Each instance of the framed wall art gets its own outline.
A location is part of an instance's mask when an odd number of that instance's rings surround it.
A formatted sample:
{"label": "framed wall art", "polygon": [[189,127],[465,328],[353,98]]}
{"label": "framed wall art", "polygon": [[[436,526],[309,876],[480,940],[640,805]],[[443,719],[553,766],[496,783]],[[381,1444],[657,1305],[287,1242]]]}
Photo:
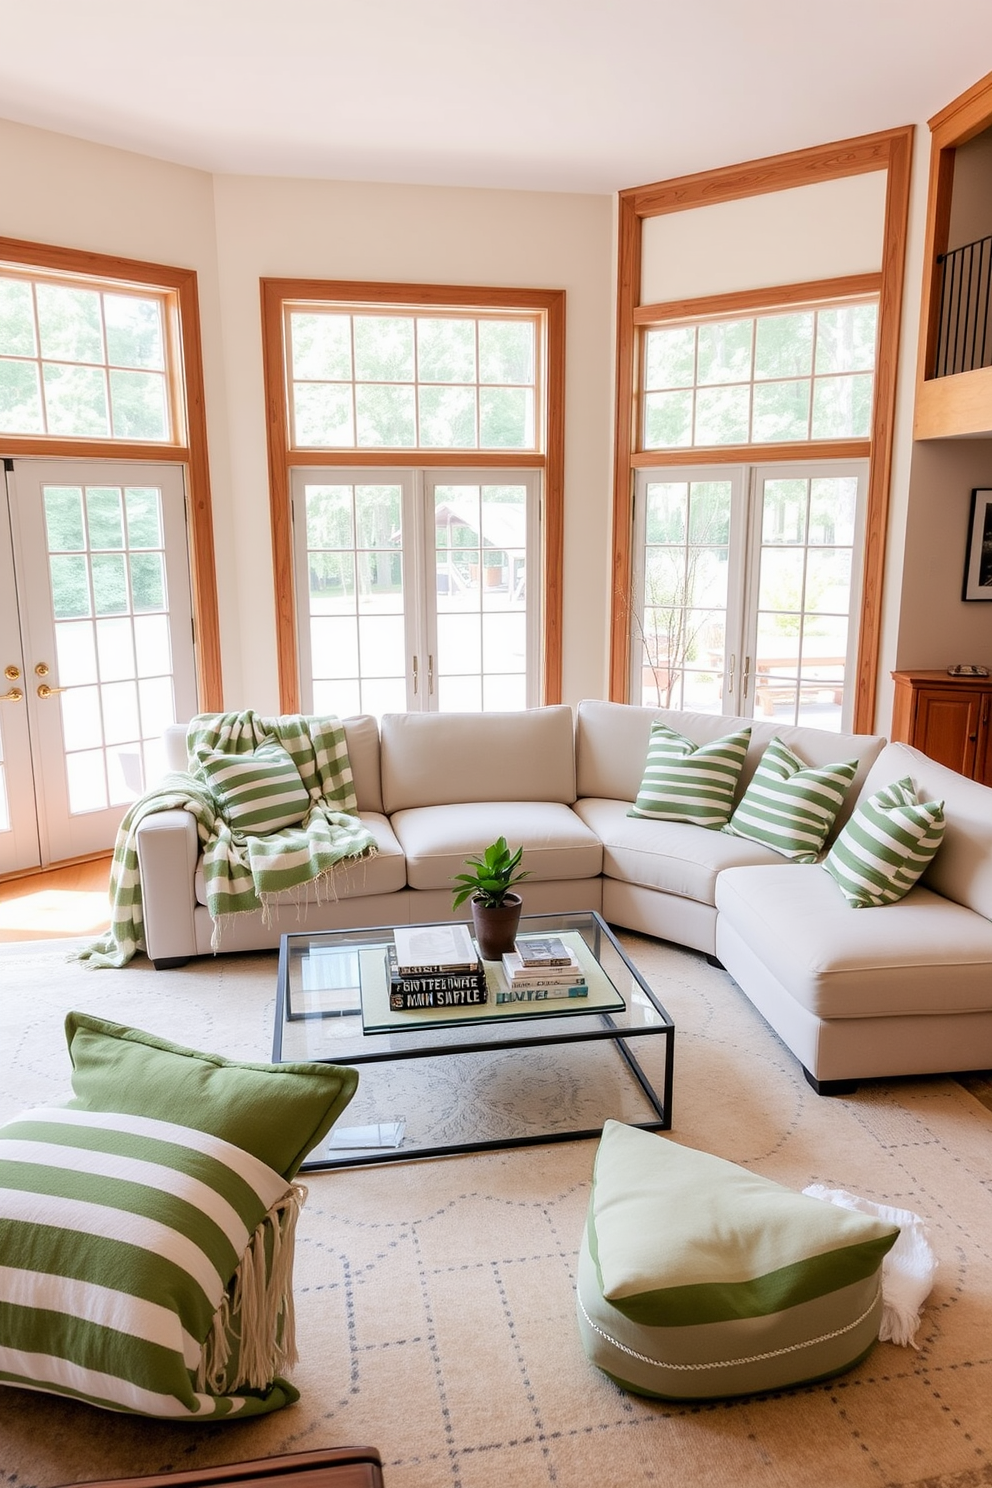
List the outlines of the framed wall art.
{"label": "framed wall art", "polygon": [[962,599],[966,601],[992,601],[992,489],[973,489],[972,494],[971,511]]}

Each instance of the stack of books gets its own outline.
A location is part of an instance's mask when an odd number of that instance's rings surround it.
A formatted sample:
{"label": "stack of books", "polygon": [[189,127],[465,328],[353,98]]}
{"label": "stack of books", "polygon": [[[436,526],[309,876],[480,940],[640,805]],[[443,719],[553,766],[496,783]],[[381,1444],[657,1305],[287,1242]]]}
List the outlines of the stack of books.
{"label": "stack of books", "polygon": [[588,996],[588,983],[580,961],[568,945],[558,936],[530,936],[517,938],[514,951],[503,955],[502,968],[506,986],[496,992],[496,1003],[541,1001],[553,999],[580,998]]}
{"label": "stack of books", "polygon": [[394,943],[387,948],[389,975],[389,1005],[392,1010],[462,1007],[481,1005],[487,1002],[488,994],[484,968],[477,948],[465,924],[456,923],[447,925],[398,927],[394,929]]}

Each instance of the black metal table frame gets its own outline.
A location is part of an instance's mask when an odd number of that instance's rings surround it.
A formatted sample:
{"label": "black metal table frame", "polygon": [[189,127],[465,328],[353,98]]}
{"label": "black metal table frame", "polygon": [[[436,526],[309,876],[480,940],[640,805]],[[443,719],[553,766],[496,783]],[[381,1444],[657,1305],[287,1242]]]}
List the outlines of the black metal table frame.
{"label": "black metal table frame", "polygon": [[[425,1060],[486,1052],[554,1046],[558,1044],[608,1041],[616,1048],[658,1119],[626,1123],[648,1131],[666,1131],[672,1128],[675,1023],[620,946],[610,928],[596,911],[588,911],[597,923],[597,945],[591,948],[598,961],[598,940],[604,934],[664,1022],[657,1028],[619,1031],[611,1013],[575,1013],[580,1017],[597,1016],[603,1029],[564,1033],[553,1038],[521,1035],[466,1044],[443,1045],[432,1049],[391,1050],[313,1062],[337,1063],[345,1067],[420,1059]],[[399,1148],[386,1151],[303,1161],[301,1173],[459,1155],[601,1137],[602,1127],[593,1128],[421,1147],[406,1151]],[[341,932],[295,932],[281,936],[280,943],[272,1062],[282,1062],[282,1040],[289,983],[289,942],[299,936],[333,935]],[[642,1037],[663,1037],[665,1041],[665,1068],[660,1098],[626,1041]],[[393,927],[362,927],[372,933]],[[481,1018],[470,1025],[477,1028],[485,1021]]]}

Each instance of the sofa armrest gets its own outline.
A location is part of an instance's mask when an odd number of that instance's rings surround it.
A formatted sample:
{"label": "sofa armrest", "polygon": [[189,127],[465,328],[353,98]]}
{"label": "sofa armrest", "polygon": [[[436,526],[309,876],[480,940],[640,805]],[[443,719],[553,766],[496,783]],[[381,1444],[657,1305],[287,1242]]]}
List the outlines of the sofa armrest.
{"label": "sofa armrest", "polygon": [[157,965],[185,960],[197,954],[194,921],[195,902],[194,877],[200,850],[196,822],[192,814],[183,808],[150,813],[136,827],[136,847],[141,886],[146,955]]}

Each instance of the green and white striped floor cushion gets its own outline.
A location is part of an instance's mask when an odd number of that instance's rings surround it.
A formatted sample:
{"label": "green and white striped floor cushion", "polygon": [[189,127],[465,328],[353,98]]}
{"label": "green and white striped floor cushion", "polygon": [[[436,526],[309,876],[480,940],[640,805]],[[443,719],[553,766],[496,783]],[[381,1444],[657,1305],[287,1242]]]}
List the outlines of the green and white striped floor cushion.
{"label": "green and white striped floor cushion", "polygon": [[587,1222],[578,1264],[576,1315],[587,1357],[624,1389],[648,1396],[681,1400],[737,1396],[813,1381],[845,1371],[861,1360],[877,1340],[882,1314],[881,1268],[884,1257],[900,1234],[896,1225],[799,1194],[726,1161],[612,1120],[605,1125],[597,1153]]}
{"label": "green and white striped floor cushion", "polygon": [[776,736],[767,746],[744,795],[723,831],[759,843],[796,862],[814,862],[822,849],[857,771],[857,759],[817,767],[808,766]]}
{"label": "green and white striped floor cushion", "polygon": [[658,720],[652,724],[643,777],[635,802],[626,814],[631,817],[687,823],[716,830],[724,826],[730,817],[734,795],[747,752],[751,731],[749,727],[708,743],[696,744]]}
{"label": "green and white striped floor cushion", "polygon": [[821,866],[829,872],[852,907],[878,907],[901,900],[928,867],[943,840],[945,821],[942,801],[920,802],[911,779],[907,777],[878,791],[857,806]]}
{"label": "green and white striped floor cushion", "polygon": [[291,1181],[299,1163],[348,1102],[358,1081],[354,1071],[321,1065],[246,1065],[193,1051],[80,1013],[66,1020],[77,1098],[67,1106],[31,1110],[0,1128],[0,1383],[66,1396],[111,1410],[172,1419],[229,1420],[272,1411],[297,1400],[298,1392],[279,1373],[295,1361],[292,1279],[295,1222],[306,1191]]}

